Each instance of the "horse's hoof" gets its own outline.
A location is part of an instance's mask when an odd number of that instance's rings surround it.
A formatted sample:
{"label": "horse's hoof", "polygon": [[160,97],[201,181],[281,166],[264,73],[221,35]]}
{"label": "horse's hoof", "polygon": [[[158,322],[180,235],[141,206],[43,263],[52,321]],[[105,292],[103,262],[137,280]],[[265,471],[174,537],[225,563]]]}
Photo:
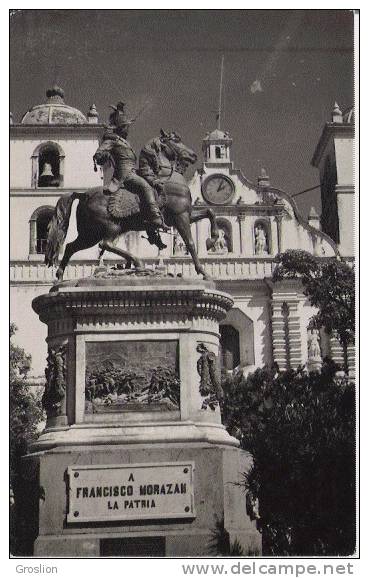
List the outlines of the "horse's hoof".
{"label": "horse's hoof", "polygon": [[204,281],[205,280],[212,280],[212,279],[209,274],[206,273],[205,270],[201,269],[196,271],[198,275],[202,275]]}

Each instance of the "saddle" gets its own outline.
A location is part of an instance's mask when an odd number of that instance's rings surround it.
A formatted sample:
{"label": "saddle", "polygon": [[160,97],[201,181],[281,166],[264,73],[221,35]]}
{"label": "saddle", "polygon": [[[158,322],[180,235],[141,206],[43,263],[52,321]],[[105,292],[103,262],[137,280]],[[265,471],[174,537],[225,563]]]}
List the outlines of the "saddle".
{"label": "saddle", "polygon": [[118,190],[110,194],[108,200],[108,204],[107,209],[109,214],[115,219],[119,220],[140,213],[140,201],[139,196],[123,188],[119,188]]}
{"label": "saddle", "polygon": [[[119,220],[137,214],[141,212],[141,204],[139,196],[137,194],[133,193],[122,187],[121,183],[117,179],[113,178],[107,188],[109,192],[108,204],[107,209],[109,214],[115,219]],[[165,200],[165,195],[158,195],[156,191],[155,192],[159,207],[162,208]]]}

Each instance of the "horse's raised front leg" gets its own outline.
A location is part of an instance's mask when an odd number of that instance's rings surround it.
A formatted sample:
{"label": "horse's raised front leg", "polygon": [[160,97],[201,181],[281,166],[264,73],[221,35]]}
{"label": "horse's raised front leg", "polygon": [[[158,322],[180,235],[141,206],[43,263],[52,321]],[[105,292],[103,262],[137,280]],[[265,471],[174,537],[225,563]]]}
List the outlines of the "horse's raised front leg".
{"label": "horse's raised front leg", "polygon": [[190,221],[191,223],[195,223],[206,218],[209,219],[211,227],[211,237],[206,240],[206,244],[207,250],[213,248],[216,242],[219,237],[219,229],[214,213],[210,208],[206,208],[196,212],[195,214],[191,216]]}
{"label": "horse's raised front leg", "polygon": [[144,267],[142,261],[129,252],[115,247],[111,241],[104,240],[100,244],[100,249],[103,253],[105,250],[118,255],[122,257],[126,260],[126,268],[130,268],[130,267],[133,262],[134,267],[140,269]]}
{"label": "horse's raised front leg", "polygon": [[196,250],[191,231],[191,220],[188,213],[183,213],[179,215],[176,215],[175,222],[175,226],[180,234],[185,244],[187,249],[191,256],[197,273],[203,275],[204,279],[210,279],[210,276],[206,274],[205,270],[200,263]]}

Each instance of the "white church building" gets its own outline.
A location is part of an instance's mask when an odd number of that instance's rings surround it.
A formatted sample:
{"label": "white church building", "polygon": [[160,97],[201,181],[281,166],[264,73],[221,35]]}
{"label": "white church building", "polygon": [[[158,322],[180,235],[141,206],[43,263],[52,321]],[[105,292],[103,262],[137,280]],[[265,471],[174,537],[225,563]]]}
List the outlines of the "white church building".
{"label": "white church building", "polygon": [[[218,128],[205,136],[202,143],[203,157],[201,166],[189,182],[194,206],[210,206],[215,213],[221,232],[219,240],[213,250],[207,251],[206,240],[209,235],[209,224],[206,219],[193,225],[193,234],[200,260],[218,287],[234,296],[234,306],[221,326],[221,364],[228,370],[241,366],[246,372],[276,361],[282,369],[301,365],[314,366],[326,355],[342,363],[342,350],[337,340],[313,329],[309,323],[314,312],[296,281],[272,282],[275,255],[289,249],[305,250],[323,259],[340,255],[349,260],[354,258],[353,235],[353,214],[354,196],[353,163],[354,119],[353,108],[342,113],[336,104],[331,119],[324,126],[312,160],[320,175],[322,212],[320,218],[312,207],[307,222],[301,215],[292,197],[271,185],[266,172],[262,170],[257,183],[252,183],[232,161],[232,139],[229,133]],[[44,255],[48,224],[60,194],[82,190],[102,184],[104,177],[102,171],[94,172],[92,158],[105,129],[93,104],[86,115],[65,103],[62,89],[54,87],[48,91],[45,104],[33,106],[18,122],[11,117],[10,138],[11,179],[10,198],[11,261],[10,266],[11,300],[11,321],[17,325],[16,342],[32,355],[32,373],[35,383],[42,383],[46,361],[46,326],[39,321],[31,306],[32,298],[49,291],[55,279],[55,270],[44,265]],[[118,242],[141,258],[147,267],[164,266],[168,272],[185,276],[196,276],[193,265],[180,238],[174,230],[172,235],[162,235],[168,248],[160,252],[135,231],[127,234]],[[66,270],[65,280],[90,275],[97,265],[98,247],[74,255]],[[75,211],[78,201],[74,202],[67,243],[76,237]],[[349,352],[349,367],[353,370],[354,350]],[[106,255],[106,261],[119,262],[119,257]],[[313,339],[315,347],[309,347]]]}

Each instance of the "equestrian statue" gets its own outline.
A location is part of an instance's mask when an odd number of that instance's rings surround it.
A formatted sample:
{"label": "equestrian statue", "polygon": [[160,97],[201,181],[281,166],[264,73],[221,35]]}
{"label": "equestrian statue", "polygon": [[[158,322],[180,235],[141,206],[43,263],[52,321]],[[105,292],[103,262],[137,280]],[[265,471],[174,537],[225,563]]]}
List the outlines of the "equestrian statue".
{"label": "equestrian statue", "polygon": [[197,156],[192,150],[183,144],[180,136],[174,132],[160,131],[160,136],[150,140],[140,152],[138,171],[136,167],[137,158],[135,152],[127,139],[130,126],[134,120],[127,117],[124,102],[118,102],[109,118],[109,124],[103,136],[102,141],[93,158],[95,169],[97,165],[103,166],[109,163],[113,166],[113,176],[108,186],[91,188],[83,192],[74,192],[62,195],[58,201],[52,218],[48,227],[48,236],[44,262],[49,266],[57,265],[60,250],[66,238],[73,201],[79,199],[76,214],[78,237],[66,245],[63,257],[56,272],[57,280],[62,281],[66,266],[74,253],[100,244],[99,262],[106,250],[122,257],[126,260],[126,268],[133,266],[138,269],[143,269],[143,265],[139,258],[127,251],[115,246],[115,241],[123,234],[129,231],[146,231],[149,242],[158,246],[159,250],[166,247],[160,236],[160,231],[169,232],[171,227],[175,227],[181,236],[192,259],[197,273],[207,277],[197,255],[191,232],[191,224],[205,218],[210,220],[211,230],[210,237],[206,242],[208,250],[213,247],[220,235],[213,211],[209,208],[197,209],[192,215],[192,201],[189,188],[183,175],[188,166],[196,162]]}

